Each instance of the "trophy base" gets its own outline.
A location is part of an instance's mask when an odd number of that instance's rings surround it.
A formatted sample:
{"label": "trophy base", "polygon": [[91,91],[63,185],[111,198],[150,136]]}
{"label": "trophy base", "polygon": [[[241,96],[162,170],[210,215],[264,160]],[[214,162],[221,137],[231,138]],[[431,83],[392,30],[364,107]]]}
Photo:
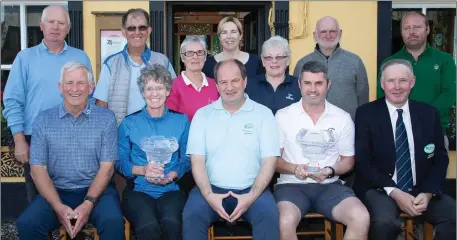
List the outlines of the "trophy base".
{"label": "trophy base", "polygon": [[160,181],[167,181],[170,179],[167,177],[163,177],[165,178],[148,178],[148,180],[153,181],[155,180]]}
{"label": "trophy base", "polygon": [[318,175],[320,172],[320,168],[318,167],[312,167],[308,166],[307,169],[308,174],[313,175]]}

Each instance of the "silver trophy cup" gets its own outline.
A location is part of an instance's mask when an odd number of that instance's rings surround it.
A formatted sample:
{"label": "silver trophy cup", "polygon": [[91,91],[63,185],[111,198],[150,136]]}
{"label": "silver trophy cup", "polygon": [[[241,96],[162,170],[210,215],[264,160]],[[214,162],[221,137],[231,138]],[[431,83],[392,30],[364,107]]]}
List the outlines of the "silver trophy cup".
{"label": "silver trophy cup", "polygon": [[[166,164],[168,164],[171,160],[172,154],[179,149],[179,143],[175,137],[167,138],[163,136],[152,136],[150,137],[146,137],[142,139],[141,144],[141,149],[145,152],[148,163],[155,163],[159,165],[164,168]],[[164,178],[152,178],[149,180],[168,180],[165,176]]]}
{"label": "silver trophy cup", "polygon": [[319,162],[325,159],[327,154],[327,150],[334,144],[335,140],[332,127],[331,129],[316,131],[308,131],[305,129],[300,129],[296,136],[296,140],[297,144],[301,147],[302,151],[302,156],[308,159],[308,165],[307,172],[310,174],[316,175],[320,173],[320,169]]}

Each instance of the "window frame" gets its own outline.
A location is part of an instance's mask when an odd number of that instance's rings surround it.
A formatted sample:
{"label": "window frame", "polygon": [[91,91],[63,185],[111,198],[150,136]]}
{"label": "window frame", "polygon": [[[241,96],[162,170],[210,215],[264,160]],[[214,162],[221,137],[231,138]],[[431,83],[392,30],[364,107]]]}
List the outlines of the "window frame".
{"label": "window frame", "polygon": [[[430,9],[456,9],[456,5],[453,3],[400,3],[393,3],[392,6],[392,10],[399,9],[421,9],[421,12],[425,15],[427,14],[427,10]],[[455,30],[454,31],[454,50],[453,54],[454,58],[454,61],[457,62],[457,15],[454,19],[455,24],[454,25]]]}
{"label": "window frame", "polygon": [[[31,6],[52,5],[57,5],[68,6],[68,1],[18,1],[4,0],[6,1],[2,1],[2,7],[11,6],[19,6],[20,25],[21,50],[23,50],[28,47],[27,46],[27,10],[27,6]],[[1,64],[0,66],[0,70],[11,70],[12,66],[12,64]]]}

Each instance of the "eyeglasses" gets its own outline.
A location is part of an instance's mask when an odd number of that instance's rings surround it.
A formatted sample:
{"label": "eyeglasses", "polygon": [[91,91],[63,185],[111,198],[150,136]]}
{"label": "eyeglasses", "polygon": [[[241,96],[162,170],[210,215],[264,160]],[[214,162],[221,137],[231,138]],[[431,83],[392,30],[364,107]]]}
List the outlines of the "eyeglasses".
{"label": "eyeglasses", "polygon": [[182,53],[183,55],[187,57],[191,57],[195,55],[196,54],[198,56],[202,56],[206,54],[206,51],[202,50],[197,50],[199,51],[187,51]]}
{"label": "eyeglasses", "polygon": [[334,36],[338,34],[338,31],[336,30],[327,30],[329,31],[325,30],[323,30],[318,33],[323,36],[324,36],[328,34],[332,36]]}
{"label": "eyeglasses", "polygon": [[148,28],[148,26],[140,25],[142,26],[129,26],[125,28],[127,31],[131,32],[135,32],[137,28],[139,31],[143,31],[142,32],[147,30]]}
{"label": "eyeglasses", "polygon": [[277,61],[281,61],[289,57],[287,56],[274,56],[276,57],[269,56],[265,56],[262,58],[266,61],[272,61],[274,59]]}
{"label": "eyeglasses", "polygon": [[156,92],[160,93],[165,91],[167,89],[164,87],[150,87],[146,88],[146,91]]}

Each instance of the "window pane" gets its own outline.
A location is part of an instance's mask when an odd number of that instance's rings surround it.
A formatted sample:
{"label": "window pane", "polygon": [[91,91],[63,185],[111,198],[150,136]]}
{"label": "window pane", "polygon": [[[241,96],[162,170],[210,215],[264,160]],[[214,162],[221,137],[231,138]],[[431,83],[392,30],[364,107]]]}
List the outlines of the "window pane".
{"label": "window pane", "polygon": [[1,64],[12,64],[17,54],[21,49],[20,28],[20,15],[19,17],[20,7],[18,6],[5,6],[1,5],[1,26],[0,24],[1,31]]}
{"label": "window pane", "polygon": [[420,12],[423,10],[421,9],[393,9],[392,12],[392,54],[393,54],[399,51],[404,45],[401,35],[401,21],[404,15],[405,15],[409,12],[414,11]]}
{"label": "window pane", "polygon": [[[32,47],[37,45],[40,44],[43,38],[43,34],[40,28],[40,22],[41,16],[43,9],[48,6],[46,5],[43,5],[39,6],[28,6],[26,7],[27,19],[27,47]],[[66,40],[68,43],[68,36],[67,34]],[[67,9],[67,6],[62,6]]]}
{"label": "window pane", "polygon": [[428,41],[431,45],[431,46],[440,50],[448,53],[453,54],[455,46],[454,45],[454,34],[455,24],[456,8],[452,9],[427,9],[427,16],[429,21],[430,31]]}
{"label": "window pane", "polygon": [[9,70],[1,70],[1,107],[0,111],[1,119],[1,137],[2,135],[1,142],[1,146],[12,146],[13,142],[13,139],[10,131],[7,125],[6,121],[1,113],[4,107],[3,102],[3,93],[6,82],[7,79],[9,74]]}

